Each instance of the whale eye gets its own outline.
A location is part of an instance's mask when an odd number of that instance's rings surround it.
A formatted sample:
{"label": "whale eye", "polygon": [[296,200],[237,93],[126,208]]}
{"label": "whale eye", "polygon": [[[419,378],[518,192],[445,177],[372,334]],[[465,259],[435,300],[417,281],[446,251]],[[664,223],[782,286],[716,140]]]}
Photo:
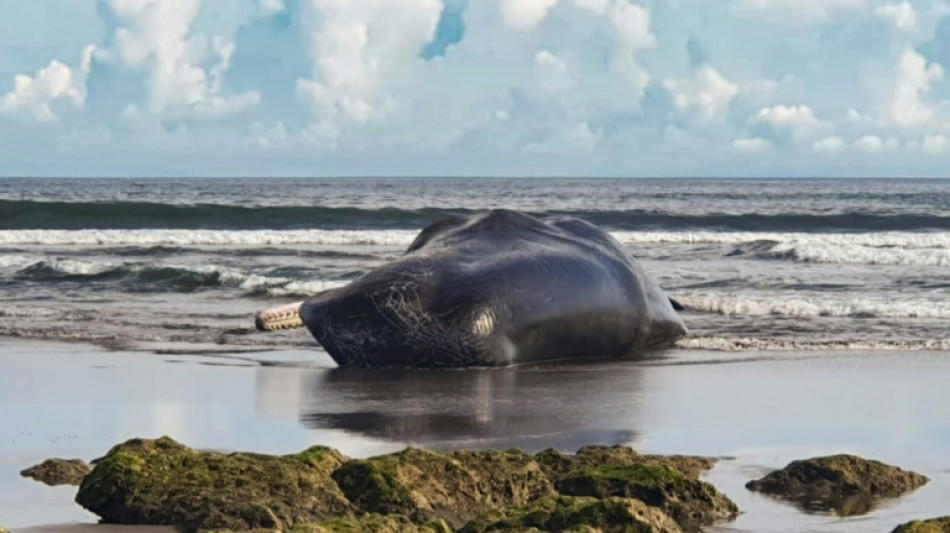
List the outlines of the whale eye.
{"label": "whale eye", "polygon": [[495,322],[494,318],[490,310],[482,310],[476,317],[472,324],[472,331],[475,335],[484,336],[490,336],[494,330]]}

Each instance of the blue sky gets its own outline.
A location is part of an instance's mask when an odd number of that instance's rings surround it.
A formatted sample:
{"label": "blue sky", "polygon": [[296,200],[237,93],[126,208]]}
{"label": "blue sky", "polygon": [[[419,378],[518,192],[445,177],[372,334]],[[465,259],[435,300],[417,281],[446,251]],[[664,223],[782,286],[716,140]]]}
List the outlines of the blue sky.
{"label": "blue sky", "polygon": [[890,1],[862,0],[105,0],[0,0],[0,176],[245,176],[444,175],[482,176],[946,176],[950,156],[950,0]]}

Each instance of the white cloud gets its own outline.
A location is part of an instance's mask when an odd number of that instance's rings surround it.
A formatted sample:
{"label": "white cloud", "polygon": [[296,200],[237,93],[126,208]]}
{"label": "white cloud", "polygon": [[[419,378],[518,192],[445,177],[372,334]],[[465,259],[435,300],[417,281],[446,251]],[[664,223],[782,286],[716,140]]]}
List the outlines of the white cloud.
{"label": "white cloud", "polygon": [[867,153],[878,153],[882,151],[885,146],[884,142],[880,137],[873,135],[865,135],[854,141],[853,145],[855,149]]}
{"label": "white cloud", "polygon": [[313,79],[298,79],[297,90],[310,105],[318,122],[316,138],[336,138],[343,123],[353,122],[362,124],[389,113],[395,101],[386,86],[396,84],[417,75],[423,61],[418,56],[421,47],[432,39],[443,7],[440,0],[415,0],[400,2],[385,0],[309,0],[314,22],[312,37]]}
{"label": "white cloud", "polygon": [[555,92],[569,89],[572,81],[570,71],[568,66],[564,61],[545,49],[540,51],[535,55],[533,63],[533,72],[537,84],[542,90]]}
{"label": "white cloud", "polygon": [[825,129],[825,124],[817,118],[813,110],[807,105],[801,104],[792,106],[784,105],[778,105],[760,109],[752,119],[752,123],[766,124],[776,131],[789,133],[795,141],[801,141],[813,137]]}
{"label": "white cloud", "polygon": [[847,143],[840,136],[830,136],[815,142],[813,146],[814,151],[824,153],[834,154],[842,152],[847,148]]}
{"label": "white cloud", "polygon": [[616,51],[613,63],[614,72],[626,79],[631,86],[639,93],[643,91],[650,79],[649,73],[639,65],[636,59],[637,53],[643,50],[653,48],[656,43],[655,38],[651,30],[651,18],[648,10],[638,5],[632,4],[627,0],[616,0],[607,14],[614,30],[616,41]]}
{"label": "white cloud", "polygon": [[674,106],[681,111],[692,109],[697,109],[703,119],[708,121],[718,118],[722,118],[728,110],[730,104],[739,92],[738,85],[725,78],[714,68],[708,64],[701,66],[697,69],[693,78],[680,80],[668,79],[663,82],[663,87],[671,94]]}
{"label": "white cloud", "polygon": [[786,22],[790,23],[799,22],[822,21],[830,17],[833,12],[841,10],[855,10],[866,6],[866,0],[737,0],[740,7],[748,10],[773,13],[780,17]]}
{"label": "white cloud", "polygon": [[78,108],[83,106],[85,99],[81,85],[83,82],[72,69],[59,61],[53,60],[33,76],[21,74],[14,77],[14,88],[0,98],[0,114],[20,114],[29,116],[39,122],[52,122],[58,119],[52,107],[53,103],[60,100],[65,101]]}
{"label": "white cloud", "polygon": [[221,79],[230,66],[235,45],[219,37],[191,36],[191,29],[200,10],[200,0],[111,0],[106,4],[116,25],[114,29],[114,48],[97,51],[94,58],[104,61],[119,61],[121,65],[145,71],[148,76],[148,111],[156,115],[184,118],[215,118],[240,112],[259,102],[259,94],[253,91],[233,96],[222,95]]}
{"label": "white cloud", "polygon": [[924,137],[921,147],[923,151],[932,154],[937,154],[944,153],[948,147],[948,139],[945,135],[936,134],[934,135],[928,135]]}
{"label": "white cloud", "polygon": [[281,13],[285,11],[286,7],[283,0],[260,0],[259,4],[262,13],[266,16],[274,15]]}
{"label": "white cloud", "polygon": [[499,0],[500,6],[504,21],[511,27],[524,30],[530,29],[536,26],[546,17],[548,12],[559,0]]}
{"label": "white cloud", "polygon": [[907,48],[900,57],[893,98],[890,108],[890,117],[898,125],[907,127],[925,124],[933,118],[934,112],[924,100],[924,95],[930,91],[932,82],[942,79],[944,70],[938,64],[932,63],[928,65],[926,59],[912,48]]}
{"label": "white cloud", "polygon": [[604,14],[608,6],[608,0],[573,0],[573,4],[577,7],[591,12],[597,15],[601,15]]}
{"label": "white cloud", "polygon": [[917,14],[914,8],[909,2],[905,0],[899,4],[887,4],[876,8],[874,12],[877,16],[890,21],[899,29],[909,31],[915,30],[917,26]]}
{"label": "white cloud", "polygon": [[757,137],[751,138],[741,138],[735,139],[732,143],[732,148],[737,151],[748,153],[756,153],[765,151],[771,148],[774,145],[769,141],[765,139]]}

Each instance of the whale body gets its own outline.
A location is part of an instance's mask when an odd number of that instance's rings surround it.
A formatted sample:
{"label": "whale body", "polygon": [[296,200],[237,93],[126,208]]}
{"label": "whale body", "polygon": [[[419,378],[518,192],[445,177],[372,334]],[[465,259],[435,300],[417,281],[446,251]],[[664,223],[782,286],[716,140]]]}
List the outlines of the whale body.
{"label": "whale body", "polygon": [[259,313],[256,322],[260,330],[305,326],[340,367],[393,366],[431,368],[509,365],[571,359],[631,358],[670,345],[687,331],[669,298],[622,246],[605,231],[583,220],[569,217],[542,219],[510,210],[496,210],[440,221],[425,228],[402,256],[343,287],[320,293],[312,299]]}

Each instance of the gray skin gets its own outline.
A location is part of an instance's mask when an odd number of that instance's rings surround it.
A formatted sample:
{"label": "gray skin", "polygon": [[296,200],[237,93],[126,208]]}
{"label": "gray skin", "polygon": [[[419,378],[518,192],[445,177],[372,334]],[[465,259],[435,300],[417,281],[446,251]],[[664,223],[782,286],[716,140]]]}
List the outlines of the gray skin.
{"label": "gray skin", "polygon": [[402,257],[370,272],[345,287],[322,293],[300,305],[299,316],[311,333],[341,367],[397,366],[430,368],[508,365],[570,359],[625,358],[668,346],[687,332],[671,301],[617,241],[596,226],[576,218],[539,219],[513,211],[497,210],[438,222],[425,228]]}

